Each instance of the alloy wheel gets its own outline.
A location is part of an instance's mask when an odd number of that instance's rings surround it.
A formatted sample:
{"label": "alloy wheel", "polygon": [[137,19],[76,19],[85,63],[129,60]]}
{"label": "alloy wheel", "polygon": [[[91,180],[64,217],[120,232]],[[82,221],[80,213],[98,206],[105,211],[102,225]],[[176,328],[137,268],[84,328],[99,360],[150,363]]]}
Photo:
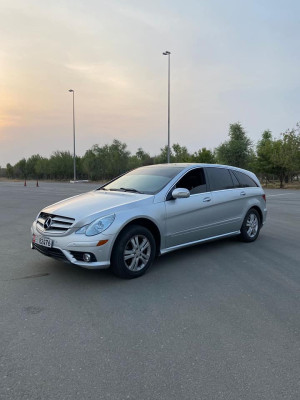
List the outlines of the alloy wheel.
{"label": "alloy wheel", "polygon": [[128,240],[125,247],[123,256],[124,262],[127,268],[131,271],[139,271],[143,269],[147,264],[150,258],[151,252],[151,246],[149,241],[147,237],[143,235],[135,235]]}
{"label": "alloy wheel", "polygon": [[251,238],[255,237],[258,231],[259,227],[259,222],[257,217],[254,213],[250,213],[247,219],[246,226],[247,233],[250,238]]}

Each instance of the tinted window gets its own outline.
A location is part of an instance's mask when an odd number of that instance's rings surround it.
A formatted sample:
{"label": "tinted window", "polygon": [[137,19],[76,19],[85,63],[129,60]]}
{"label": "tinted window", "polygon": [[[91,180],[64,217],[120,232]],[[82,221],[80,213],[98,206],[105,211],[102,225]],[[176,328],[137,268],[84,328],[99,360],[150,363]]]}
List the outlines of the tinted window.
{"label": "tinted window", "polygon": [[241,172],[237,171],[234,170],[233,173],[237,178],[239,182],[239,187],[257,187],[258,185],[247,175]]}
{"label": "tinted window", "polygon": [[210,190],[214,191],[219,190],[221,190],[230,189],[234,187],[229,170],[228,170],[224,168],[218,168],[210,167],[206,169],[208,175],[210,187]]}
{"label": "tinted window", "polygon": [[231,170],[229,170],[230,172],[231,177],[233,181],[234,187],[239,188],[240,186],[240,184],[238,180]]}
{"label": "tinted window", "polygon": [[203,169],[202,168],[198,168],[190,171],[180,179],[176,185],[176,188],[185,188],[189,190],[190,191],[191,195],[199,193],[202,193],[207,191],[205,178]]}

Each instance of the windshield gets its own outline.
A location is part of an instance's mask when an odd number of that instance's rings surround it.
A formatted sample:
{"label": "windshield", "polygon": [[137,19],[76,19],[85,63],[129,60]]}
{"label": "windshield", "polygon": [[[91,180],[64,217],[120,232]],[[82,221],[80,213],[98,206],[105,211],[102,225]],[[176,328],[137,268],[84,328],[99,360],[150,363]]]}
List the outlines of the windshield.
{"label": "windshield", "polygon": [[134,170],[120,177],[108,184],[103,186],[98,190],[124,191],[147,194],[156,194],[167,184],[181,171],[185,168],[181,167],[176,167],[152,166],[150,167],[142,167]]}

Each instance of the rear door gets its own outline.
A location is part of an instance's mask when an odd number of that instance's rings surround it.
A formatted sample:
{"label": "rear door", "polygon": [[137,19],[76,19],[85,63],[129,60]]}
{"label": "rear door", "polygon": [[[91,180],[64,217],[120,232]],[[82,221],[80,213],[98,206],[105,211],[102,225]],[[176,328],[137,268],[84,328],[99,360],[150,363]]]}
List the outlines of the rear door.
{"label": "rear door", "polygon": [[232,175],[229,169],[224,167],[206,167],[205,169],[209,186],[211,193],[213,205],[213,214],[212,212],[213,219],[212,223],[218,236],[220,235],[238,231],[240,230],[243,218],[246,200],[246,194],[243,188],[238,187],[239,183],[236,177]]}

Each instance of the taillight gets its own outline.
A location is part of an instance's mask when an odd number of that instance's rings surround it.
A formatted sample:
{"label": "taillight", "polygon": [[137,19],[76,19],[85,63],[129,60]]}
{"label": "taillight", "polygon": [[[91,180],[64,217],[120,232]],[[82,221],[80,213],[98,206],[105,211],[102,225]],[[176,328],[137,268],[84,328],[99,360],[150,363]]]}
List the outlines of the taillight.
{"label": "taillight", "polygon": [[265,202],[266,202],[266,195],[264,193],[262,196]]}

